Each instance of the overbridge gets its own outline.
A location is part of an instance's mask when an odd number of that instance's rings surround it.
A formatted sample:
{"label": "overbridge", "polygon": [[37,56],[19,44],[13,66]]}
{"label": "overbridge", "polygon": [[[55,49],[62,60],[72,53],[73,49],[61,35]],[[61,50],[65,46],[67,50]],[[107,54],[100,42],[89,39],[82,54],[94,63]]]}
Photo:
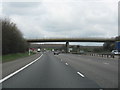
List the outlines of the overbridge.
{"label": "overbridge", "polygon": [[41,42],[66,42],[66,52],[68,52],[69,46],[69,42],[115,42],[116,41],[115,38],[44,38],[42,39],[29,39],[26,41],[30,43]]}
{"label": "overbridge", "polygon": [[115,39],[113,38],[45,38],[41,39],[28,39],[27,42],[115,42]]}

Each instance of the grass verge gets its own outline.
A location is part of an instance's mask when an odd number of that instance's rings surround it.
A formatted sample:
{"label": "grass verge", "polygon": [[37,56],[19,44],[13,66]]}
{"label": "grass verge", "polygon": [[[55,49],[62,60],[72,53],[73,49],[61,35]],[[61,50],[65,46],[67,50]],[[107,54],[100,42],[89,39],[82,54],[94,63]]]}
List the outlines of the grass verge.
{"label": "grass verge", "polygon": [[[28,52],[24,53],[18,53],[5,55],[2,56],[2,61],[3,63],[6,62],[12,61],[17,59],[29,56]],[[36,53],[31,53],[31,55],[35,54]]]}

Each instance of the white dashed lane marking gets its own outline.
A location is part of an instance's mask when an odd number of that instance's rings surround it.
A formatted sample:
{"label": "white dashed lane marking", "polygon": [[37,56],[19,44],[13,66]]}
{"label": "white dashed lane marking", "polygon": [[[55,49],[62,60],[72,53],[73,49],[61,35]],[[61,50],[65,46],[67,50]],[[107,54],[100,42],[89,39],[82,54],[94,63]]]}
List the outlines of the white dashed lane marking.
{"label": "white dashed lane marking", "polygon": [[107,64],[110,64],[105,62],[104,64],[109,65]]}
{"label": "white dashed lane marking", "polygon": [[64,63],[67,65],[68,65],[68,63]]}
{"label": "white dashed lane marking", "polygon": [[82,73],[78,72],[76,73],[78,74],[82,77],[84,78],[85,77]]}

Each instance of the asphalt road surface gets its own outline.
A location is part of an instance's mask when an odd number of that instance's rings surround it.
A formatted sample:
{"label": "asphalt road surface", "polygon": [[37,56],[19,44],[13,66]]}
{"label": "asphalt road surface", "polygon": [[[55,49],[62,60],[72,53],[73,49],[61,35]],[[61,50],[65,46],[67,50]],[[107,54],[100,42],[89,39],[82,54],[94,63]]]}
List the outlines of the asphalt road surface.
{"label": "asphalt road surface", "polygon": [[81,73],[81,71],[74,68],[69,65],[70,64],[63,61],[63,63],[58,57],[53,55],[53,53],[44,53],[42,57],[37,61],[31,65],[15,75],[8,79],[2,83],[3,88],[101,88],[95,81],[91,80],[87,77]]}
{"label": "asphalt road surface", "polygon": [[[15,75],[3,82],[2,86],[4,87],[2,88],[117,88],[118,86],[118,60],[112,59],[107,59],[96,57],[95,57],[80,55],[67,54],[53,55],[53,53],[47,52],[48,53],[44,53],[40,59],[31,65]],[[40,56],[42,54],[37,54],[36,57]],[[33,57],[35,57],[34,55]]]}
{"label": "asphalt road surface", "polygon": [[96,56],[97,57],[93,56],[81,55],[65,54],[61,54],[61,55],[56,56],[61,59],[62,59],[63,62],[67,62],[70,66],[74,68],[75,70],[80,71],[87,77],[91,80],[95,81],[100,87],[107,88],[117,88],[118,86],[118,59],[116,58],[117,59],[107,58],[98,57]]}

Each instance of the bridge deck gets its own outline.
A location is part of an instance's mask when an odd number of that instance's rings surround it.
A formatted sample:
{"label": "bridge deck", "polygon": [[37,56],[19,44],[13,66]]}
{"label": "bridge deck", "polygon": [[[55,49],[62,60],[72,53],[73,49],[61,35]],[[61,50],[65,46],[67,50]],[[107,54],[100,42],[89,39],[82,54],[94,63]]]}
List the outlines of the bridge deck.
{"label": "bridge deck", "polygon": [[49,39],[28,39],[27,42],[115,42],[115,39],[111,38],[53,38]]}

